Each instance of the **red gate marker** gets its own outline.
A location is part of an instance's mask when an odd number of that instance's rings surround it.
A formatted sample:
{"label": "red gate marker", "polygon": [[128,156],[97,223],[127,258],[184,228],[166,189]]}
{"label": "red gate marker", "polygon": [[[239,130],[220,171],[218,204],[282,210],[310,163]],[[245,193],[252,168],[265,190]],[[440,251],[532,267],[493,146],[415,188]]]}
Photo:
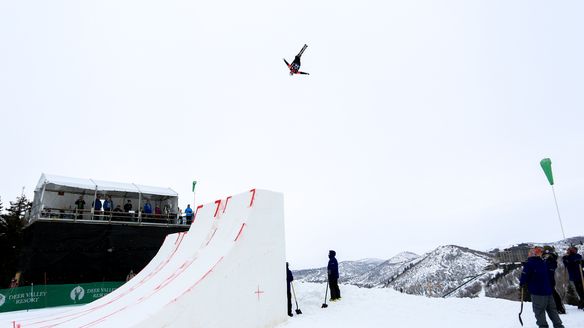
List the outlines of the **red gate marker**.
{"label": "red gate marker", "polygon": [[241,234],[246,224],[244,223],[243,223],[235,239],[234,238],[234,242],[237,241]]}
{"label": "red gate marker", "polygon": [[199,205],[196,209],[193,219],[193,223],[195,221],[197,214],[199,210],[199,209],[203,207],[203,205]]}
{"label": "red gate marker", "polygon": [[255,189],[251,189],[250,191],[252,194],[252,196],[249,207],[252,207],[254,201],[256,189],[254,188]]}
{"label": "red gate marker", "polygon": [[214,214],[214,217],[216,217],[218,213],[221,202],[220,198],[219,200],[217,200],[216,199],[215,204],[217,204],[216,210]]}
{"label": "red gate marker", "polygon": [[230,197],[227,197],[225,202],[225,206],[222,212],[223,213],[225,213],[225,211],[227,207],[227,206],[229,199],[233,196],[228,196]]}

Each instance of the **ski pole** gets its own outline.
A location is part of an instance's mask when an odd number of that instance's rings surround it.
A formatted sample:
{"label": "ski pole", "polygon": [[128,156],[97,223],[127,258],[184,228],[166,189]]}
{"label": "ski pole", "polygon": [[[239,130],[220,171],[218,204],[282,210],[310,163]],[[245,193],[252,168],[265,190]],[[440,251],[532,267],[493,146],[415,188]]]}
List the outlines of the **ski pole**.
{"label": "ski pole", "polygon": [[291,282],[291,285],[294,298],[296,305],[296,311],[295,309],[296,314],[302,314],[302,312],[299,308],[297,300],[295,293],[294,286],[293,282]]}
{"label": "ski pole", "polygon": [[523,309],[523,303],[524,289],[525,288],[521,287],[521,306],[519,314],[518,313],[519,319],[521,326],[523,326],[523,322],[521,316]]}
{"label": "ski pole", "polygon": [[[584,289],[584,277],[582,269],[582,265],[580,261],[579,265],[579,269],[581,280],[582,285],[582,289]],[[584,300],[581,300],[582,303],[584,303]]]}
{"label": "ski pole", "polygon": [[326,301],[328,294],[328,286],[329,284],[327,279],[326,291],[325,292],[325,297],[324,302],[321,307],[322,308],[327,308],[328,306],[326,302]]}

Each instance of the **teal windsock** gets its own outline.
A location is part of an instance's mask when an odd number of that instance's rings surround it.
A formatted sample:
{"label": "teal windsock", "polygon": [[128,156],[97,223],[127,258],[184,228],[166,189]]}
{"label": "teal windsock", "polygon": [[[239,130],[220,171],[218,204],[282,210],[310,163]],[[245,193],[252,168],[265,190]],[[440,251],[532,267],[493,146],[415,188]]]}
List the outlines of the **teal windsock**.
{"label": "teal windsock", "polygon": [[192,186],[192,192],[196,191],[195,190],[195,188],[197,181],[193,181]]}
{"label": "teal windsock", "polygon": [[552,164],[551,159],[547,158],[545,158],[540,161],[540,164],[551,186],[552,185],[553,186],[554,185],[554,181],[552,172],[551,165]]}

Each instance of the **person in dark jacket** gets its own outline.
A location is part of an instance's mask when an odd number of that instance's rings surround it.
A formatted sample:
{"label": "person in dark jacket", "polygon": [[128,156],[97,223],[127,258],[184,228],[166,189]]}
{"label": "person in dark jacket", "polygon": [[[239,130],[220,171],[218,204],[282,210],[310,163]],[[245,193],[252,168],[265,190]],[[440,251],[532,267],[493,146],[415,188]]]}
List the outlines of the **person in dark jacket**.
{"label": "person in dark jacket", "polygon": [[124,206],[123,209],[124,207],[124,212],[130,212],[132,209],[132,205],[131,200],[127,200],[127,202]]}
{"label": "person in dark jacket", "polygon": [[574,286],[579,296],[580,300],[578,307],[578,309],[584,309],[584,293],[582,277],[582,256],[578,253],[578,249],[574,246],[568,247],[567,253],[562,259],[564,265],[568,271],[569,279]]}
{"label": "person in dark jacket", "polygon": [[293,317],[292,308],[291,284],[294,279],[292,273],[289,269],[289,264],[290,263],[286,262],[286,266],[287,286],[287,310],[288,316]]}
{"label": "person in dark jacket", "polygon": [[327,266],[328,280],[330,291],[331,301],[336,301],[341,298],[340,291],[338,284],[339,275],[337,258],[335,258],[336,254],[335,250],[330,250],[328,255],[329,261]]}
{"label": "person in dark jacket", "polygon": [[75,201],[76,209],[77,213],[79,214],[77,217],[77,219],[82,219],[83,212],[84,210],[85,202],[83,198],[83,195],[82,195]]}
{"label": "person in dark jacket", "polygon": [[546,263],[541,257],[543,252],[542,248],[538,247],[534,247],[529,253],[529,258],[524,264],[522,273],[520,279],[520,287],[523,288],[527,287],[531,295],[533,311],[536,319],[536,323],[540,328],[549,327],[546,318],[546,311],[552,322],[554,328],[564,328],[564,327],[557,311],[555,303],[552,296],[552,289],[550,280],[548,267]]}
{"label": "person in dark jacket", "polygon": [[556,305],[557,310],[559,314],[564,314],[566,313],[564,305],[562,304],[562,300],[555,287],[556,285],[555,274],[558,264],[557,265],[558,255],[555,251],[554,247],[550,246],[544,246],[543,251],[543,257],[548,267],[548,272],[551,286],[552,290],[552,294]]}

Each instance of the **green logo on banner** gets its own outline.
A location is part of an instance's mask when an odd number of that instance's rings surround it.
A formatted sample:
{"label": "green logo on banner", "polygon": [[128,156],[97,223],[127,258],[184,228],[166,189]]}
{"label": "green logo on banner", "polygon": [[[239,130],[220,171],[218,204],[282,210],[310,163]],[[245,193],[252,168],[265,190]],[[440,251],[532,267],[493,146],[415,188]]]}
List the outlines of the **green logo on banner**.
{"label": "green logo on banner", "polygon": [[3,294],[0,294],[0,307],[4,305],[6,298]]}
{"label": "green logo on banner", "polygon": [[70,294],[70,298],[75,302],[77,302],[83,299],[85,295],[85,291],[81,286],[77,286],[71,290]]}

